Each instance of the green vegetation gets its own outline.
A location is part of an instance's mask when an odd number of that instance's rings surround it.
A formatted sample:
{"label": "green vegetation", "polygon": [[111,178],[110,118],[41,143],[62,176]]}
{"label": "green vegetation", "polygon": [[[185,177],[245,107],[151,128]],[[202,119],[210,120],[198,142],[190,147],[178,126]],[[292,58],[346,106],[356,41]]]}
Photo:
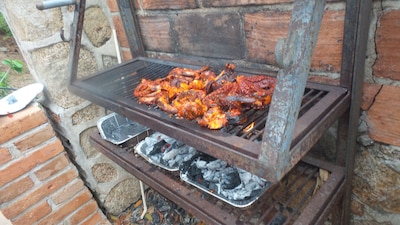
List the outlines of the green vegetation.
{"label": "green vegetation", "polygon": [[13,89],[9,87],[9,79],[8,75],[13,71],[19,73],[23,72],[23,64],[22,62],[18,60],[4,59],[2,62],[2,64],[6,65],[8,67],[7,71],[0,71],[0,98],[4,97],[12,91]]}
{"label": "green vegetation", "polygon": [[12,35],[11,30],[10,30],[8,25],[3,15],[0,12],[0,33],[4,34],[4,38],[8,38],[12,37]]}

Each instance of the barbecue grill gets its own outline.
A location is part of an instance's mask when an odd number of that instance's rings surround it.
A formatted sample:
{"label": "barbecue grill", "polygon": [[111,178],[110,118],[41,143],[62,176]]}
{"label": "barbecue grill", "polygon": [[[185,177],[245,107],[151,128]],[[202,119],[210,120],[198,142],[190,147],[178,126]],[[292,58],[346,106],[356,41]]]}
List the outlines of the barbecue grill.
{"label": "barbecue grill", "polygon": [[[270,70],[266,67],[245,62],[237,62],[236,74],[275,76],[277,81],[270,107],[261,110],[249,109],[244,112],[248,120],[246,124],[228,126],[220,130],[211,130],[199,126],[192,121],[177,119],[158,109],[139,104],[132,94],[134,88],[138,85],[142,78],[153,79],[164,76],[174,67],[183,67],[197,69],[206,64],[218,69],[225,64],[226,60],[211,59],[206,57],[188,57],[184,60],[164,60],[147,57],[132,1],[117,0],[132,55],[136,57],[129,61],[81,79],[76,78],[85,6],[85,0],[74,3],[62,1],[58,4],[41,5],[42,9],[75,3],[75,15],[71,40],[70,69],[71,73],[69,90],[77,95],[157,131],[164,133],[199,150],[275,183],[254,205],[246,209],[234,209],[214,199],[206,198],[197,189],[183,184],[175,174],[158,169],[129,152],[129,147],[110,144],[105,141],[97,134],[92,135],[91,140],[98,149],[128,171],[167,197],[200,218],[211,224],[268,224],[280,220],[287,224],[321,224],[344,195],[343,216],[336,207],[333,214],[336,221],[348,221],[350,185],[349,181],[352,174],[356,132],[358,119],[362,79],[366,48],[367,33],[372,1],[350,0],[346,1],[346,10],[340,84],[336,86],[325,84],[307,82],[312,57],[326,1],[312,0],[294,1],[291,21],[287,38],[278,42],[276,50],[276,58],[279,66],[279,70]],[[338,120],[337,163],[331,164],[305,156],[330,126]],[[315,187],[320,169],[327,170],[330,175],[327,181],[317,190],[306,189],[308,183]],[[295,191],[290,191],[297,181],[302,182]],[[289,200],[279,194],[286,193],[290,195]],[[288,204],[298,197],[302,199],[293,204]],[[251,130],[246,129],[249,124],[255,124]]]}

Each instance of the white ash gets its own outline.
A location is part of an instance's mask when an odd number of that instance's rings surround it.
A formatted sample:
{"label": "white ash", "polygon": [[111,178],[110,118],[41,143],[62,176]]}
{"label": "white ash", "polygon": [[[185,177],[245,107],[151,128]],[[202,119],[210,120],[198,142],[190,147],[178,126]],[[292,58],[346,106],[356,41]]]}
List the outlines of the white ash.
{"label": "white ash", "polygon": [[[196,149],[190,146],[185,145],[178,142],[174,139],[168,136],[158,132],[157,132],[145,138],[144,141],[146,145],[143,146],[146,146],[140,150],[144,153],[151,159],[155,162],[165,165],[172,168],[173,167],[178,168],[181,163],[190,159],[197,153]],[[171,145],[171,148],[167,151],[156,154],[151,154],[154,146],[162,140]]]}
{"label": "white ash", "polygon": [[[204,179],[205,180],[215,184],[211,186],[214,190],[214,193],[224,197],[230,200],[242,200],[248,198],[252,196],[254,191],[265,189],[271,185],[270,182],[246,171],[242,169],[229,166],[226,162],[218,159],[210,162],[204,161],[199,158],[191,164],[202,170],[201,171]],[[236,172],[239,174],[240,180],[240,184],[233,188],[223,188],[232,182],[231,177],[226,175],[228,175]]]}

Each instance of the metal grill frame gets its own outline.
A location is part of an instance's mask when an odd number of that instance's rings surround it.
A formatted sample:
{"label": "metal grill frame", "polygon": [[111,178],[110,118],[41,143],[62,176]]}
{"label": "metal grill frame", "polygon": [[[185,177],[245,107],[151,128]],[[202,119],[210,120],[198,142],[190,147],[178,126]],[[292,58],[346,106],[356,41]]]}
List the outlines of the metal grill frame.
{"label": "metal grill frame", "polygon": [[[285,87],[291,87],[289,93],[274,93],[275,99],[288,100],[285,106],[278,106],[286,112],[292,112],[288,116],[279,121],[272,118],[277,111],[275,107],[269,115],[267,124],[279,124],[280,121],[289,126],[288,133],[283,133],[278,129],[272,128],[271,132],[266,132],[270,137],[264,137],[260,151],[257,158],[250,158],[238,152],[230,154],[228,158],[222,157],[233,164],[242,161],[242,167],[257,174],[263,174],[268,173],[267,178],[272,181],[278,182],[297,164],[315,143],[321,135],[334,121],[338,121],[337,164],[341,168],[345,168],[345,180],[340,189],[332,189],[332,185],[324,185],[332,199],[324,199],[319,203],[311,203],[307,205],[306,209],[295,222],[301,224],[314,224],[310,221],[318,221],[314,223],[321,224],[326,219],[328,210],[332,208],[332,204],[337,202],[344,192],[343,209],[335,208],[334,214],[338,220],[332,223],[337,224],[345,224],[349,222],[351,183],[351,179],[353,171],[354,151],[356,144],[357,124],[360,110],[361,88],[363,77],[369,24],[372,7],[372,0],[346,0],[345,34],[343,45],[340,87],[345,89],[347,93],[322,119],[314,124],[311,129],[299,135],[300,139],[296,141],[296,133],[292,139],[297,125],[296,118],[300,105],[300,100],[295,97],[303,92],[303,87],[297,88],[293,86],[296,82],[285,75],[290,74],[295,75],[303,74],[300,78],[301,86],[305,86],[305,81],[309,66],[307,66],[310,60],[308,56],[312,55],[313,47],[308,41],[312,42],[316,40],[316,35],[320,21],[322,4],[318,1],[309,1],[295,1],[295,7],[305,7],[307,12],[303,15],[294,10],[289,33],[287,40],[280,42],[281,51],[277,51],[277,58],[280,63],[281,69],[278,79],[278,86]],[[83,90],[81,81],[77,79],[77,68],[80,50],[85,6],[85,0],[75,2],[75,11],[74,22],[71,37],[71,47],[69,68],[71,73],[69,87],[72,92],[78,95],[124,115],[130,115],[135,112],[126,105],[113,105],[111,101],[98,98],[91,93],[89,89]],[[130,47],[133,55],[146,56],[136,20],[132,1],[126,0],[117,0]],[[293,46],[293,41],[299,37],[294,33],[296,29],[307,30],[303,37],[306,41],[299,44],[295,50],[284,46]],[[129,170],[133,162],[120,161],[121,165],[142,179],[140,170]],[[292,61],[303,60],[305,68],[292,68]],[[322,214],[312,213],[312,219],[305,219],[309,213],[308,209],[323,210]],[[171,193],[170,197],[179,203],[190,206],[180,201],[181,196],[177,193]],[[202,140],[191,136],[184,141],[194,143],[189,138],[194,138],[200,143],[208,140]],[[149,183],[157,182],[157,176],[147,178]],[[174,127],[165,127],[164,131],[175,131]],[[195,211],[200,215],[205,211],[200,208]],[[305,23],[317,23],[309,27],[304,27]],[[300,50],[306,50],[306,57],[302,58],[302,54]],[[105,152],[109,152],[113,148],[109,146]],[[210,215],[202,214],[207,218],[211,218]],[[225,152],[233,152],[230,150],[225,148]],[[285,140],[279,137],[290,137]],[[317,163],[319,167],[323,167],[321,163]],[[135,120],[131,115],[127,117]],[[139,119],[144,120],[148,118],[144,117]],[[207,147],[203,150],[207,153]]]}

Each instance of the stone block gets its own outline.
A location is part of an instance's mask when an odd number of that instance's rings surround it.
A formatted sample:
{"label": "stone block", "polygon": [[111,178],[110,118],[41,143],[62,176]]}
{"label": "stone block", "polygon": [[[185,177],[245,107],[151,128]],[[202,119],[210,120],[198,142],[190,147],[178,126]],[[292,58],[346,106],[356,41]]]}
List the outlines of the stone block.
{"label": "stone block", "polygon": [[111,32],[111,27],[105,14],[100,7],[90,7],[85,10],[85,15],[83,28],[85,32],[85,33],[91,42],[95,47],[100,47],[104,45],[107,41],[111,39],[112,31]]}
{"label": "stone block", "polygon": [[376,62],[373,67],[373,72],[375,76],[385,78],[396,80],[400,80],[400,54],[397,53],[400,51],[400,33],[396,31],[400,30],[400,23],[396,22],[400,20],[400,10],[391,10],[383,13],[378,22],[378,25],[376,33],[376,45],[377,57]]}
{"label": "stone block", "polygon": [[129,178],[122,181],[113,187],[110,191],[106,197],[104,201],[104,206],[107,211],[108,212],[112,214],[118,214],[123,211],[130,205],[140,197],[140,189],[138,181],[134,179]]}
{"label": "stone block", "polygon": [[102,183],[108,182],[112,180],[117,178],[118,174],[117,170],[114,167],[114,166],[108,163],[98,163],[92,166],[92,173],[97,182]]}

